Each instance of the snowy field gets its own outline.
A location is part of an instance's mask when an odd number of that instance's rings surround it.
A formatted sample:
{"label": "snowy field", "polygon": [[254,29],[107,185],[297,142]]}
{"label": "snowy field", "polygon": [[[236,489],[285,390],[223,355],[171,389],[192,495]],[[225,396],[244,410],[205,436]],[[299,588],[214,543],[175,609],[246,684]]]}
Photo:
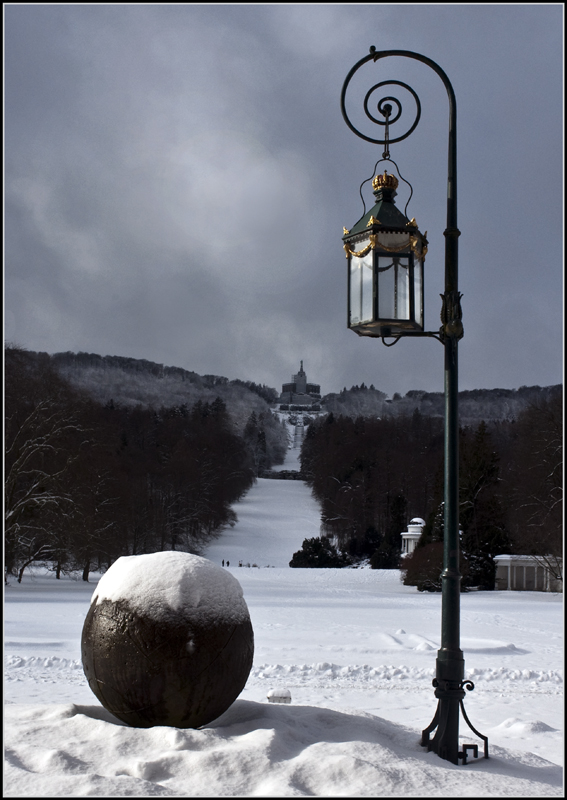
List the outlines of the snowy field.
{"label": "snowy field", "polygon": [[[229,796],[542,797],[563,795],[563,596],[528,592],[475,592],[462,595],[461,628],[467,675],[477,687],[464,700],[472,724],[490,739],[490,757],[456,767],[419,747],[420,732],[432,719],[436,703],[431,686],[440,631],[440,595],[420,593],[401,584],[398,571],[289,569],[286,565],[305,537],[318,534],[318,509],[306,486],[297,481],[260,480],[236,508],[240,520],[204,553],[217,564],[228,558],[231,572],[241,583],[255,633],[255,658],[249,680],[240,697],[223,716],[198,731],[167,728],[133,729],[118,721],[100,705],[85,682],[80,659],[80,633],[96,583],[96,574],[89,584],[36,571],[5,588],[5,795],[28,797],[69,796]],[[267,703],[269,689],[289,689],[293,701],[289,706]],[[461,722],[462,742],[479,741]],[[239,561],[258,564],[258,568],[237,567]]]}

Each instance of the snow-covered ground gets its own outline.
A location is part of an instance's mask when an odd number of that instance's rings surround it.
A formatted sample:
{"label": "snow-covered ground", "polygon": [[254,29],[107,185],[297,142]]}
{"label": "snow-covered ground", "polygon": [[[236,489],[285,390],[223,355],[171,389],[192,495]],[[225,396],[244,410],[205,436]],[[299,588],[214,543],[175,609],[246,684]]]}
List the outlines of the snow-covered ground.
{"label": "snow-covered ground", "polygon": [[[304,539],[318,534],[318,509],[306,486],[298,481],[260,480],[236,507],[239,521],[204,553],[217,564],[230,560],[230,572],[240,581],[255,630],[255,658],[249,680],[240,697],[223,716],[198,731],[168,728],[134,729],[118,721],[101,706],[86,684],[80,660],[80,634],[96,581],[56,580],[53,574],[28,574],[20,586],[13,580],[5,591],[5,742],[6,748],[5,793],[9,796],[368,796],[523,797],[560,796],[563,792],[563,596],[531,592],[475,592],[461,597],[461,628],[467,675],[477,687],[464,700],[471,723],[490,738],[490,757],[456,767],[419,747],[420,732],[431,721],[436,703],[431,685],[440,630],[440,595],[420,593],[401,584],[398,571],[290,569],[287,564]],[[269,690],[289,689],[291,705],[268,704]],[[479,741],[462,721],[462,742]],[[257,568],[236,565],[257,562]]]}
{"label": "snow-covered ground", "polygon": [[[221,537],[208,546],[205,556],[219,565],[229,563],[230,567],[238,566],[241,561],[243,565],[262,567],[288,567],[293,553],[301,548],[304,539],[319,536],[320,528],[319,505],[312,497],[310,488],[303,481],[258,478],[256,483],[242,500],[235,507],[239,521],[234,528],[226,528]],[[272,467],[273,472],[285,470],[300,471],[300,448],[289,448],[284,464]],[[288,436],[293,443],[294,426],[288,425]]]}

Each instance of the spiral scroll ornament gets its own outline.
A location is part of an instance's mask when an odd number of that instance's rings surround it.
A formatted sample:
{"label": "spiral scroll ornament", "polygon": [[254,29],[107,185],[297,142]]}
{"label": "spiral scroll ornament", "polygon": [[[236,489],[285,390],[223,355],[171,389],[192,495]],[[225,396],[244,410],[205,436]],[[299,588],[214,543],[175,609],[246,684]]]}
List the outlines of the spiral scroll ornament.
{"label": "spiral scroll ornament", "polygon": [[[387,145],[401,141],[409,136],[414,131],[418,124],[421,116],[421,105],[418,95],[408,84],[397,80],[386,80],[375,84],[367,92],[363,101],[363,107],[366,117],[373,123],[386,128],[384,138],[373,138],[363,133],[354,126],[346,111],[345,100],[349,83],[356,72],[368,60],[367,56],[353,68],[345,80],[341,96],[341,110],[346,123],[353,132],[361,138],[372,143]],[[387,86],[399,86],[408,91],[414,99],[416,106],[415,118],[407,131],[401,135],[396,137],[390,136],[390,127],[401,119],[403,111],[402,104],[399,99],[391,95],[385,95],[376,102],[377,91]],[[374,108],[381,117],[376,115]]]}

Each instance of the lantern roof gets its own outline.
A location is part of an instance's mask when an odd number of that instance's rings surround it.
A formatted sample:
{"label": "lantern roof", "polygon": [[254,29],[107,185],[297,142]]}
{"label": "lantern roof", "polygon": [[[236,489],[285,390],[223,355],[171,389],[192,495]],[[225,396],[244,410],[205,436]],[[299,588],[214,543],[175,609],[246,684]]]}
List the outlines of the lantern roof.
{"label": "lantern roof", "polygon": [[410,228],[416,231],[417,225],[414,219],[410,221],[395,205],[394,198],[398,184],[398,178],[385,172],[381,175],[376,175],[372,182],[376,204],[355,224],[351,230],[345,233],[345,237],[364,232],[377,225],[379,230],[406,230]]}

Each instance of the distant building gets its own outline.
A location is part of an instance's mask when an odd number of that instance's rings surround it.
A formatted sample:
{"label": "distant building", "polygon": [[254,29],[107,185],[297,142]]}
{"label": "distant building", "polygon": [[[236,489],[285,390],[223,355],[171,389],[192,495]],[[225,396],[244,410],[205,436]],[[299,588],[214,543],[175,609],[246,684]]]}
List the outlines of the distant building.
{"label": "distant building", "polygon": [[303,368],[303,361],[300,361],[300,371],[292,377],[292,382],[283,384],[281,394],[279,400],[279,404],[289,404],[310,406],[319,402],[321,398],[320,389],[320,385],[312,383],[308,383],[306,374]]}
{"label": "distant building", "polygon": [[[412,553],[415,549],[421,536],[424,527],[427,523],[421,518],[413,518],[409,523],[407,532],[401,532],[402,542],[402,549],[401,556],[402,558]],[[462,530],[459,530],[459,534],[462,535]]]}
{"label": "distant building", "polygon": [[523,555],[504,554],[494,557],[497,568],[495,589],[502,590],[541,591],[562,592],[562,581],[556,578],[549,567],[547,561],[551,561],[551,557],[545,558]]}
{"label": "distant building", "polygon": [[418,518],[413,518],[409,523],[407,532],[401,532],[402,542],[402,557],[409,555],[413,552],[421,536],[425,524],[425,520]]}

